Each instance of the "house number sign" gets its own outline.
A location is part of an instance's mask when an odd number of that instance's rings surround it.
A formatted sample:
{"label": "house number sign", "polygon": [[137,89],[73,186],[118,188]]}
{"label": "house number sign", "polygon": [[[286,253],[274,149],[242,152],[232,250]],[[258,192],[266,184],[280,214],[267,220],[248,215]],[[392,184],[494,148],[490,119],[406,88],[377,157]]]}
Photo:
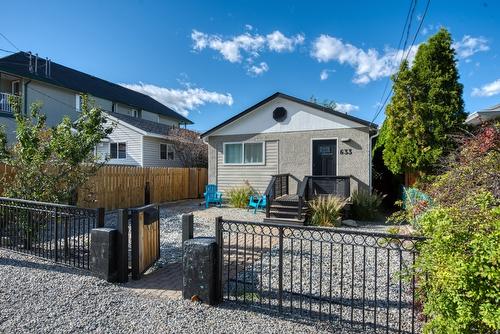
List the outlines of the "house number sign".
{"label": "house number sign", "polygon": [[340,154],[343,155],[352,155],[352,149],[340,149]]}

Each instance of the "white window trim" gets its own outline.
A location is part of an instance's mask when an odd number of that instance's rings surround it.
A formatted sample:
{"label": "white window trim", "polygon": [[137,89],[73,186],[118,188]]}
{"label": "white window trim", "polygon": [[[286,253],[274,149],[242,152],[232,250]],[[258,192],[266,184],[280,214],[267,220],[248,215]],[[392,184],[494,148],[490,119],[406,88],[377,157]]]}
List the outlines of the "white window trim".
{"label": "white window trim", "polygon": [[[175,154],[176,156],[174,145],[172,144],[167,144],[167,160],[169,160],[174,161],[175,159]],[[173,155],[172,159],[168,159],[169,153],[171,150]]]}
{"label": "white window trim", "polygon": [[14,95],[16,95],[16,92],[15,92],[14,88],[17,83],[18,87],[18,91],[17,93],[20,94],[21,92],[21,84],[20,80],[15,80],[11,82],[11,93]]}
{"label": "white window trim", "polygon": [[76,111],[81,112],[81,95],[77,93],[76,95],[75,93],[75,107]]}
{"label": "white window trim", "polygon": [[[244,165],[245,166],[261,166],[265,165],[266,159],[266,154],[265,156],[266,148],[266,142],[264,141],[260,141],[252,142],[254,141],[251,141],[247,142],[224,142],[223,145],[223,165],[232,166],[230,165],[240,166]],[[260,163],[246,163],[244,162],[245,150],[245,144],[259,144],[261,143],[262,144],[262,148],[263,152],[262,153],[263,161]],[[229,144],[242,144],[242,156],[241,163],[226,163],[225,160],[226,145],[228,145]]]}
{"label": "white window trim", "polygon": [[[127,142],[111,142],[113,143],[109,143],[109,154],[110,160],[123,160],[127,159],[127,155],[128,147]],[[125,144],[125,156],[124,158],[120,158],[119,155],[119,145],[121,144]],[[112,158],[111,155],[111,146],[112,144],[116,144],[117,146],[116,153],[117,151],[117,156],[116,158]]]}

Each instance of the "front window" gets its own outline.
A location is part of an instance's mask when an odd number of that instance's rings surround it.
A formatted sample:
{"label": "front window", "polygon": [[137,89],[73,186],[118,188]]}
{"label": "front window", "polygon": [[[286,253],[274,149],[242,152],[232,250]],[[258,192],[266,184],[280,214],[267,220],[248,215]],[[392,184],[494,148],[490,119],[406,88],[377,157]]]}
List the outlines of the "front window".
{"label": "front window", "polygon": [[126,159],[126,143],[110,143],[110,158],[113,159]]}
{"label": "front window", "polygon": [[258,142],[256,143],[224,143],[224,164],[264,164],[264,142]]}

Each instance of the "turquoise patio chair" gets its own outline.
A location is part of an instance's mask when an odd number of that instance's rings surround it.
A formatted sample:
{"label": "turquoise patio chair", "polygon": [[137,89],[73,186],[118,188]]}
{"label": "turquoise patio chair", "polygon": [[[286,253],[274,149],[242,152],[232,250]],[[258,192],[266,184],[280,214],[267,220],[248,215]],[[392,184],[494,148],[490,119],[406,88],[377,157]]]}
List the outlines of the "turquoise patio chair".
{"label": "turquoise patio chair", "polygon": [[247,209],[247,211],[251,209],[249,208],[253,208],[254,209],[254,213],[255,215],[258,209],[263,209],[265,208],[267,204],[267,200],[266,195],[261,196],[261,197],[252,195],[251,197],[250,195],[249,203]]}
{"label": "turquoise patio chair", "polygon": [[217,191],[217,185],[215,184],[207,184],[206,187],[204,194],[205,200],[205,204],[206,208],[208,208],[210,203],[213,203],[221,207],[222,203],[222,193]]}

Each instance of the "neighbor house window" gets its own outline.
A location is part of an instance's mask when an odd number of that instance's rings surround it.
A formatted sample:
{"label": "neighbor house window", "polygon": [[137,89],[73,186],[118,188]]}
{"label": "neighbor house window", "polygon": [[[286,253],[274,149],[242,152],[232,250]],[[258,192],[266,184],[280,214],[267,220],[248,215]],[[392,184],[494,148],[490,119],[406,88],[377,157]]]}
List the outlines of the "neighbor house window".
{"label": "neighbor house window", "polygon": [[163,160],[174,160],[174,146],[171,144],[160,144],[160,159]]}
{"label": "neighbor house window", "polygon": [[160,144],[160,159],[162,160],[166,160],[167,158],[167,153],[168,149],[167,148],[167,144]]}
{"label": "neighbor house window", "polygon": [[75,97],[75,102],[76,110],[79,112],[81,112],[82,108],[82,96],[80,94],[76,94]]}
{"label": "neighbor house window", "polygon": [[126,143],[110,143],[110,158],[113,159],[126,159]]}
{"label": "neighbor house window", "polygon": [[174,146],[172,144],[168,144],[167,147],[168,147],[168,151],[167,156],[168,156],[168,160],[174,160],[175,156],[174,158]]}
{"label": "neighbor house window", "polygon": [[264,142],[258,142],[256,143],[224,143],[224,164],[264,164]]}
{"label": "neighbor house window", "polygon": [[131,114],[132,116],[137,118],[141,118],[141,112],[140,110],[132,109]]}

